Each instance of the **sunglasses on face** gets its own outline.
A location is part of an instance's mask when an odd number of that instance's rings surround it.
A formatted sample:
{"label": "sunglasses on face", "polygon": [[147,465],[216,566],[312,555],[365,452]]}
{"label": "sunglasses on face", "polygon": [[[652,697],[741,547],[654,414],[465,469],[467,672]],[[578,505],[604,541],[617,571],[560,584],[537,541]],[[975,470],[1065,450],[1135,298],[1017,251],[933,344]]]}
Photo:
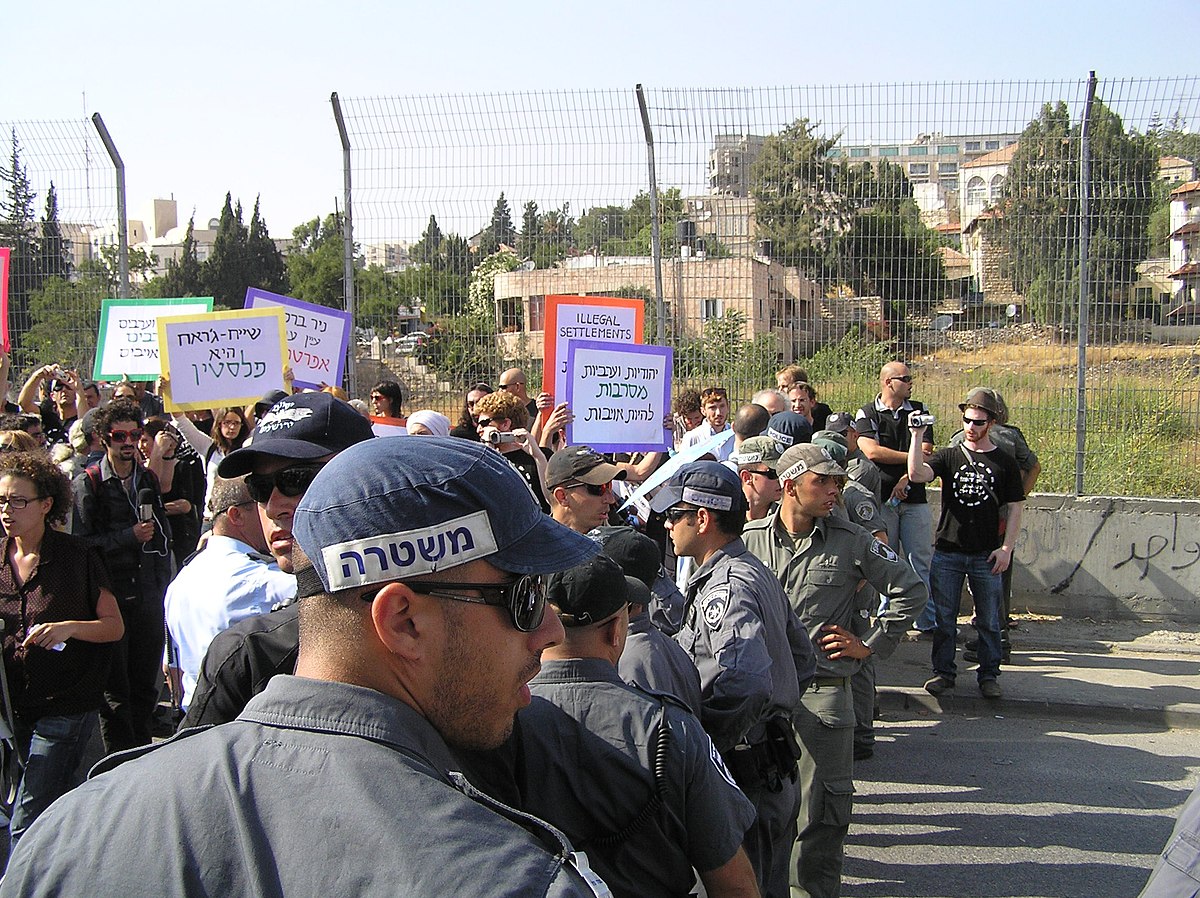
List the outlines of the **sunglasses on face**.
{"label": "sunglasses on face", "polygon": [[965,416],[962,419],[963,423],[968,426],[979,427],[984,427],[989,423],[990,419],[986,418],[978,419]]}
{"label": "sunglasses on face", "polygon": [[771,480],[777,480],[779,477],[778,471],[770,469],[765,470],[750,470],[748,473],[759,475]]}
{"label": "sunglasses on face", "polygon": [[668,523],[674,524],[689,515],[694,514],[699,510],[695,508],[677,507],[671,507],[664,512],[664,517]]}
{"label": "sunglasses on face", "polygon": [[[403,581],[407,587],[416,593],[457,601],[506,608],[514,627],[521,632],[532,632],[537,630],[543,622],[546,602],[546,591],[544,578],[540,575],[524,575],[510,582],[501,584],[490,583],[416,581]],[[359,596],[366,601],[372,601],[380,590],[373,590]],[[461,594],[460,590],[471,590],[481,592],[479,596]]]}
{"label": "sunglasses on face", "polygon": [[580,482],[570,482],[562,484],[563,489],[584,488],[590,495],[599,497],[612,492],[612,483],[610,482],[603,484],[588,484]]}
{"label": "sunglasses on face", "polygon": [[144,429],[136,429],[127,431],[122,430],[110,431],[108,435],[111,442],[119,445],[129,441],[137,442],[144,434]]}
{"label": "sunglasses on face", "polygon": [[897,380],[906,383],[912,383],[913,379],[913,375],[905,375],[903,376],[894,376],[888,379],[891,380]]}
{"label": "sunglasses on face", "polygon": [[261,504],[267,503],[276,489],[285,497],[293,498],[303,495],[324,465],[297,465],[280,470],[272,474],[250,474],[245,479],[248,493],[255,502]]}

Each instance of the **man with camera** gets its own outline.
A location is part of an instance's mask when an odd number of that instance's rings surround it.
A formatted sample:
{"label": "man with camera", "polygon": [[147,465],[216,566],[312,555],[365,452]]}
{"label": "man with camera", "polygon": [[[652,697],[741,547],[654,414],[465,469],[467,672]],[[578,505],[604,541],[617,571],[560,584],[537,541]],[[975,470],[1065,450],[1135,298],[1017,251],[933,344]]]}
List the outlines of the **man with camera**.
{"label": "man with camera", "polygon": [[544,512],[549,514],[551,509],[542,486],[546,481],[546,456],[533,440],[528,429],[529,414],[524,403],[512,392],[502,390],[484,396],[477,401],[475,408],[477,430],[481,441],[499,452],[520,472]]}
{"label": "man with camera", "polygon": [[[926,428],[920,419],[910,419],[913,435],[907,462],[907,475],[914,484],[928,483],[938,476],[942,479],[942,502],[930,572],[936,622],[932,650],[933,677],[924,684],[927,691],[935,695],[954,689],[957,617],[964,578],[969,581],[975,605],[976,628],[979,634],[977,679],[981,694],[988,699],[1000,699],[1001,625],[1002,573],[1011,564],[1012,550],[1019,533],[1024,496],[1021,472],[1015,458],[994,444],[988,435],[1000,411],[994,395],[983,389],[973,391],[960,406],[965,435],[961,445],[948,447],[926,459],[919,448]],[[1001,538],[1000,507],[1007,506],[1007,525]]]}

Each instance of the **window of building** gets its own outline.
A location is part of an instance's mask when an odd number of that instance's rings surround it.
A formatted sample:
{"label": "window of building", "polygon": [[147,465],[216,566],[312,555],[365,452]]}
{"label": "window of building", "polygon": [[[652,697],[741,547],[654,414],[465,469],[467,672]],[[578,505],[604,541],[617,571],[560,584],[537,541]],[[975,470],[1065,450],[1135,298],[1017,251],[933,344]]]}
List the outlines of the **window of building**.
{"label": "window of building", "polygon": [[890,157],[899,155],[899,148],[896,146],[879,147],[879,155],[882,157]]}
{"label": "window of building", "polygon": [[849,151],[850,158],[858,158],[867,157],[869,154],[869,147],[851,147]]}
{"label": "window of building", "polygon": [[981,141],[965,141],[965,152],[979,152],[981,149]]}
{"label": "window of building", "polygon": [[722,300],[717,298],[708,298],[703,300],[702,317],[705,321],[722,317]]}
{"label": "window of building", "polygon": [[910,175],[921,175],[928,176],[930,169],[929,163],[910,163],[908,167]]}
{"label": "window of building", "polygon": [[953,145],[939,145],[937,149],[938,155],[957,155],[959,152],[959,146],[955,144]]}
{"label": "window of building", "polygon": [[832,158],[842,157],[842,149],[837,147],[832,147],[827,152],[827,157]]}
{"label": "window of building", "polygon": [[990,200],[994,202],[998,201],[1002,196],[1005,179],[1004,175],[998,174],[991,179],[990,186]]}
{"label": "window of building", "polygon": [[977,205],[983,205],[987,198],[987,190],[985,181],[981,177],[975,176],[968,181],[967,188],[967,204],[972,206]]}
{"label": "window of building", "polygon": [[534,331],[541,331],[545,329],[545,314],[546,304],[544,295],[529,296],[529,330]]}
{"label": "window of building", "polygon": [[996,150],[1000,148],[1000,140],[987,140],[985,143],[985,148],[990,151],[992,150]]}
{"label": "window of building", "polygon": [[917,146],[909,146],[907,149],[907,154],[911,156],[923,156],[928,155],[929,146],[922,145]]}
{"label": "window of building", "polygon": [[938,171],[939,175],[944,175],[957,174],[958,170],[958,164],[954,162],[948,163],[938,163]]}

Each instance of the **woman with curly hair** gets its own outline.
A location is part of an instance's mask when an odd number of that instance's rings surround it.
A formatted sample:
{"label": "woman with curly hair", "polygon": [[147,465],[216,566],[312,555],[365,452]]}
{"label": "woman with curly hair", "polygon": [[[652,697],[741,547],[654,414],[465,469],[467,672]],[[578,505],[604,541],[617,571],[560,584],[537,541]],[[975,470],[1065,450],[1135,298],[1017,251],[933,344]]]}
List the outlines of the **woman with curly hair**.
{"label": "woman with curly hair", "polygon": [[124,635],[124,624],[99,553],[78,538],[54,530],[50,524],[62,523],[71,508],[71,486],[63,472],[42,452],[0,454],[0,517],[7,535],[0,539],[0,616],[3,622],[3,664],[9,681],[18,752],[25,764],[10,823],[10,852],[39,813],[76,784],[76,774],[103,702],[110,646]]}

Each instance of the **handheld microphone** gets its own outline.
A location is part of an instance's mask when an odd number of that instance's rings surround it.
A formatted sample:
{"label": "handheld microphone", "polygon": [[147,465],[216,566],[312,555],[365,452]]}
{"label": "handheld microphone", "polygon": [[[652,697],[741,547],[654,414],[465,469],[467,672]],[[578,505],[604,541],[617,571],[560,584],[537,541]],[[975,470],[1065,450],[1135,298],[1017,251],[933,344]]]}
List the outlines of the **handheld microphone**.
{"label": "handheld microphone", "polygon": [[138,516],[139,522],[147,522],[154,520],[154,491],[148,488],[144,488],[138,491]]}

